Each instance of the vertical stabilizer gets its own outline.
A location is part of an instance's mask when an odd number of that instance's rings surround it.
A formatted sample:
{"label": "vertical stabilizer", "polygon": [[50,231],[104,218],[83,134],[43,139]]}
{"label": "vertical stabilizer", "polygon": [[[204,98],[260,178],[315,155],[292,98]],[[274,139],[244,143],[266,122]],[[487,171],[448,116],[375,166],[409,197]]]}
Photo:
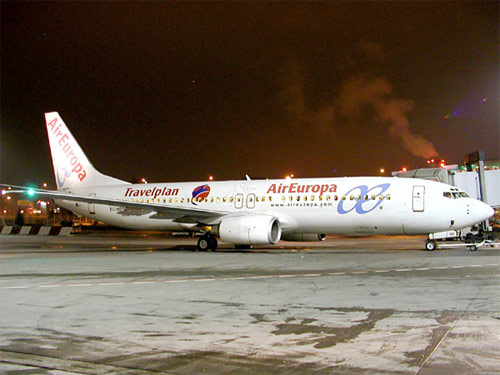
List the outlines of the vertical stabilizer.
{"label": "vertical stabilizer", "polygon": [[77,187],[84,187],[108,185],[119,184],[126,184],[127,182],[108,176],[104,175],[97,171],[88,159],[79,145],[57,112],[45,113],[46,124],[51,153],[55,178],[58,190],[62,190]]}

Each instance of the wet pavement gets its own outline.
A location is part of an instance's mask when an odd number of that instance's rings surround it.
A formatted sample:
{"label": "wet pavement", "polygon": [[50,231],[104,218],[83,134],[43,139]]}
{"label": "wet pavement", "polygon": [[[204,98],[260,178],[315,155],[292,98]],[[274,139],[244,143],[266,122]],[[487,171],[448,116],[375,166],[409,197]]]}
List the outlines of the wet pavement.
{"label": "wet pavement", "polygon": [[481,248],[474,253],[462,248],[429,252],[422,250],[424,239],[417,237],[334,238],[320,243],[287,244],[248,251],[235,251],[222,243],[221,251],[214,253],[195,253],[195,239],[175,238],[107,236],[77,236],[66,238],[1,236],[0,245],[0,372],[7,374],[239,374],[490,374],[500,373],[500,253],[498,248]]}

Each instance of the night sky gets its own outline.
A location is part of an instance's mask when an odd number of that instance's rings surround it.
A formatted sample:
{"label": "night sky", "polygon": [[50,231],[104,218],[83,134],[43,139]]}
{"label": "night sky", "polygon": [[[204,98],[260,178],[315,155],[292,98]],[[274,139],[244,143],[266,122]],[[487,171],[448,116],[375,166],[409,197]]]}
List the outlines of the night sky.
{"label": "night sky", "polygon": [[94,165],[102,172],[128,181],[145,177],[151,182],[217,179],[240,179],[246,174],[258,178],[281,178],[290,172],[299,177],[378,175],[382,166],[388,171],[425,166],[425,158],[437,154],[449,163],[462,163],[464,155],[482,148],[490,160],[500,158],[499,2],[225,2],[110,2],[1,2],[1,95],[0,182],[15,184],[54,182],[43,112],[58,111]]}

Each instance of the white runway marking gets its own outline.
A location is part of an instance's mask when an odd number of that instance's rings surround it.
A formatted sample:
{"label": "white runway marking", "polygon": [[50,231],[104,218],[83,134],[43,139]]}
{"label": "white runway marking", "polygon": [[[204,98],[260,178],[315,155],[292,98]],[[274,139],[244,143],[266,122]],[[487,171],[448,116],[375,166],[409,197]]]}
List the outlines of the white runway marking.
{"label": "white runway marking", "polygon": [[35,286],[17,285],[0,287],[0,289],[5,290],[26,289],[35,287],[42,288],[77,287],[102,286],[137,285],[163,283],[205,282],[216,281],[254,280],[276,278],[295,278],[314,277],[335,276],[361,274],[374,274],[396,272],[423,271],[432,270],[457,269],[498,266],[500,263],[481,265],[479,264],[469,265],[447,266],[433,267],[407,268],[389,269],[355,270],[351,271],[331,272],[318,273],[296,274],[257,275],[240,276],[234,277],[192,278],[165,280],[147,280],[141,281],[119,282],[80,283],[70,284],[47,284]]}
{"label": "white runway marking", "polygon": [[87,283],[84,283],[80,284],[70,284],[67,286],[72,287],[82,287],[91,286],[94,284]]}

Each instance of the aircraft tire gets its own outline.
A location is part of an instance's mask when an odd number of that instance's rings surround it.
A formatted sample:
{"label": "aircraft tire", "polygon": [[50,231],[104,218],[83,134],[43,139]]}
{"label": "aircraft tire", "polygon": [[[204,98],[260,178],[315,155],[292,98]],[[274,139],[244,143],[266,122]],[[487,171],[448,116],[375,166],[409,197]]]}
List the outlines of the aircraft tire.
{"label": "aircraft tire", "polygon": [[470,251],[477,251],[477,246],[475,245],[471,245],[473,246],[469,246]]}
{"label": "aircraft tire", "polygon": [[215,251],[217,249],[218,245],[217,239],[214,237],[210,237],[208,238],[209,244],[209,251]]}
{"label": "aircraft tire", "polygon": [[425,249],[429,251],[434,251],[437,247],[436,242],[433,240],[428,240],[425,244]]}
{"label": "aircraft tire", "polygon": [[206,236],[203,236],[199,238],[197,244],[197,250],[200,251],[208,251],[210,247],[210,237]]}

